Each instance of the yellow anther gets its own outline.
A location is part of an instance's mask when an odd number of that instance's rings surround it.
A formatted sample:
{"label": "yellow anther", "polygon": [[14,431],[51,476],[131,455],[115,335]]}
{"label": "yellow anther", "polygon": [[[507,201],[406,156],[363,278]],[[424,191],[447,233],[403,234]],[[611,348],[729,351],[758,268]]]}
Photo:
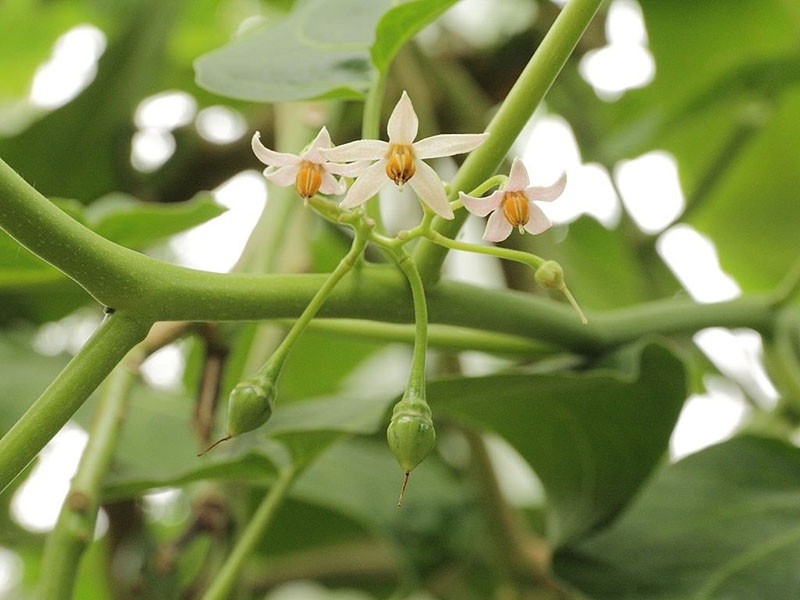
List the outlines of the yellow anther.
{"label": "yellow anther", "polygon": [[414,157],[413,148],[408,144],[391,144],[387,153],[386,175],[399,186],[401,186],[415,175],[415,170]]}
{"label": "yellow anther", "polygon": [[505,193],[502,203],[502,209],[505,219],[513,226],[518,228],[522,233],[524,227],[529,221],[529,201],[521,191],[509,191]]}
{"label": "yellow anther", "polygon": [[302,198],[307,199],[313,196],[318,192],[322,182],[322,165],[307,161],[303,161],[300,166],[295,182],[295,187],[298,193]]}

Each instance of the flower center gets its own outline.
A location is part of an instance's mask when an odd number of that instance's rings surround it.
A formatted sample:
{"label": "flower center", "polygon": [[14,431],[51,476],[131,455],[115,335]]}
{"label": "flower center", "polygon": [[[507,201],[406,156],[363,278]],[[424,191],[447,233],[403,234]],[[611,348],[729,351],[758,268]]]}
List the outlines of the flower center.
{"label": "flower center", "polygon": [[529,220],[529,204],[527,199],[523,193],[519,191],[510,191],[505,193],[502,203],[502,209],[505,219],[513,226],[518,228],[522,234],[524,231],[523,227]]}
{"label": "flower center", "polygon": [[385,169],[387,176],[400,187],[406,182],[413,177],[415,173],[414,154],[411,144],[390,144],[386,157],[387,161]]}
{"label": "flower center", "polygon": [[322,182],[322,167],[320,164],[307,161],[302,161],[295,182],[295,187],[298,193],[302,198],[307,199],[315,195],[318,191]]}

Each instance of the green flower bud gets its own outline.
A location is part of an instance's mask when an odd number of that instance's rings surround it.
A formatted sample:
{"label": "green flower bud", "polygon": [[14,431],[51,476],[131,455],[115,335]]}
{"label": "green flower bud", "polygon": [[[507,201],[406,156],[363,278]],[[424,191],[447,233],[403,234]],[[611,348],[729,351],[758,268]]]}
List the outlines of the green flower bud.
{"label": "green flower bud", "polygon": [[549,260],[543,263],[535,272],[535,279],[538,285],[544,288],[562,290],[565,286],[565,282],[563,269],[560,264],[555,261]]}
{"label": "green flower bud", "polygon": [[251,379],[238,383],[231,392],[229,397],[227,423],[227,432],[229,436],[233,437],[255,429],[266,423],[271,416],[276,392],[274,384],[270,381]]}
{"label": "green flower bud", "polygon": [[434,446],[436,437],[430,409],[424,400],[409,400],[405,398],[395,405],[391,421],[387,430],[388,445],[402,469],[407,475],[412,470],[430,453]]}

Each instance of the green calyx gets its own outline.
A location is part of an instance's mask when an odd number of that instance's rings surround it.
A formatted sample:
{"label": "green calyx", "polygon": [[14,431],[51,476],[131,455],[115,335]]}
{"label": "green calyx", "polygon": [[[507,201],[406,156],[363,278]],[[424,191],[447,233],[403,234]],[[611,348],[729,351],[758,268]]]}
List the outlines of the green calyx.
{"label": "green calyx", "polygon": [[563,269],[559,263],[551,260],[547,260],[535,271],[535,279],[538,285],[546,289],[553,289],[562,290],[565,286],[564,273]]}
{"label": "green calyx", "polygon": [[233,437],[255,429],[266,423],[271,416],[276,393],[275,386],[270,380],[250,379],[241,382],[234,387],[229,396],[227,424],[227,432],[229,436]]}
{"label": "green calyx", "polygon": [[395,405],[390,423],[387,430],[387,438],[389,446],[396,459],[403,470],[407,474],[423,461],[435,445],[436,436],[431,415],[431,411],[427,403],[421,399],[409,399],[405,397]]}

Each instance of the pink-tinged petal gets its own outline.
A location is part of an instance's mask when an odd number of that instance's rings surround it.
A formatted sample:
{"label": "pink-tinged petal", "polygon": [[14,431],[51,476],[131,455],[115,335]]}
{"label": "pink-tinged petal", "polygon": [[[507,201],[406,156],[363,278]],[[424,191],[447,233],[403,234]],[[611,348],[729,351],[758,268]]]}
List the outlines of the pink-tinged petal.
{"label": "pink-tinged petal", "polygon": [[488,134],[444,134],[432,136],[419,141],[413,144],[415,154],[418,159],[424,159],[448,156],[470,152],[481,144],[488,138]]}
{"label": "pink-tinged petal", "polygon": [[346,189],[346,185],[343,181],[337,180],[334,176],[327,172],[323,171],[321,184],[319,190],[322,193],[328,195],[339,195],[344,193]]}
{"label": "pink-tinged petal", "polygon": [[367,168],[349,189],[343,201],[340,206],[344,208],[353,208],[359,206],[364,203],[377,193],[382,186],[389,180],[385,172],[385,160],[382,160]]}
{"label": "pink-tinged petal", "polygon": [[422,202],[429,206],[436,214],[446,219],[454,219],[454,214],[445,194],[444,185],[438,175],[432,168],[422,161],[415,161],[416,171],[414,175],[408,182],[414,190]]}
{"label": "pink-tinged petal", "polygon": [[364,160],[376,160],[384,158],[388,150],[388,143],[380,140],[358,140],[349,143],[320,151],[325,160],[337,162],[346,162]]}
{"label": "pink-tinged petal", "polygon": [[543,232],[549,228],[552,224],[548,218],[544,214],[539,207],[531,204],[529,210],[529,221],[524,225],[524,229],[528,232],[535,235]]}
{"label": "pink-tinged petal", "polygon": [[297,176],[300,169],[298,165],[285,166],[278,169],[266,169],[264,172],[264,176],[273,183],[280,186],[291,186],[295,185]]}
{"label": "pink-tinged petal", "polygon": [[524,193],[527,199],[531,201],[552,201],[559,197],[563,192],[565,188],[567,179],[565,173],[562,173],[559,179],[553,184],[549,186],[541,187],[532,186],[525,189]]}
{"label": "pink-tinged petal", "polygon": [[505,193],[504,191],[499,190],[486,197],[474,197],[463,193],[459,193],[459,198],[470,213],[480,217],[484,217],[499,207]]}
{"label": "pink-tinged petal", "polygon": [[265,147],[260,141],[260,132],[255,132],[251,141],[251,146],[258,159],[263,163],[270,166],[282,167],[296,164],[300,162],[300,157],[292,154],[276,152]]}
{"label": "pink-tinged petal", "polygon": [[508,191],[521,191],[528,187],[529,183],[529,177],[523,162],[518,158],[514,158],[509,174],[509,176],[504,189]]}
{"label": "pink-tinged petal", "polygon": [[389,142],[395,144],[411,144],[414,140],[418,132],[418,119],[413,107],[412,103],[407,93],[404,90],[389,119],[387,125],[387,131],[389,138]]}
{"label": "pink-tinged petal", "polygon": [[365,169],[371,165],[374,161],[368,161],[367,160],[344,164],[334,163],[328,162],[324,164],[325,171],[326,170],[331,173],[347,177],[356,177],[362,174]]}
{"label": "pink-tinged petal", "polygon": [[512,226],[504,217],[502,210],[496,210],[489,218],[482,239],[493,242],[499,242],[508,238],[512,231]]}

